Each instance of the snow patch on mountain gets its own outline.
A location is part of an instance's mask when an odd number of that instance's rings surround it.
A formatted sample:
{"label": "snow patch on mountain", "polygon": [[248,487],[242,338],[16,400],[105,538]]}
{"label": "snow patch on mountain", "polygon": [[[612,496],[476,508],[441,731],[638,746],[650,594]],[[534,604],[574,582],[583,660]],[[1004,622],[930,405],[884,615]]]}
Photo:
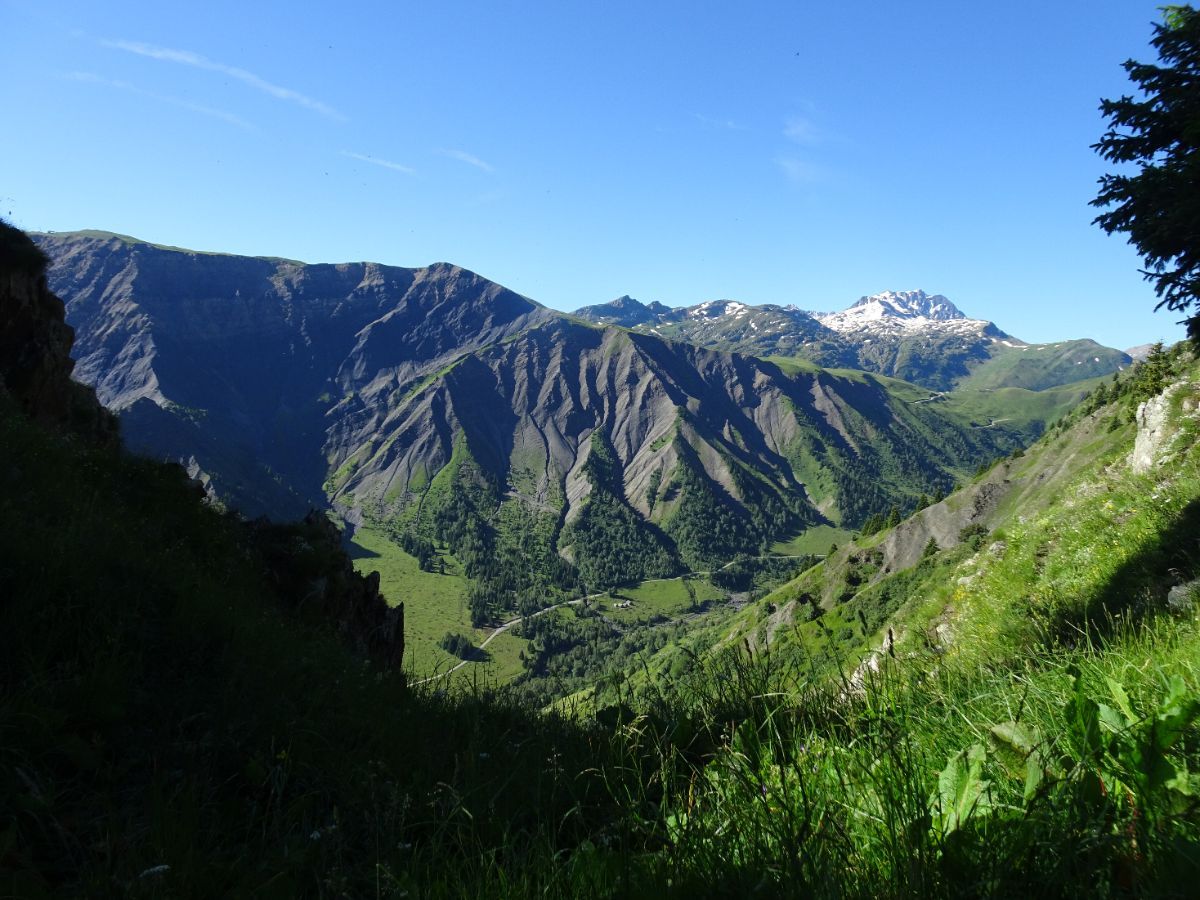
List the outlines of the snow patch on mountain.
{"label": "snow patch on mountain", "polygon": [[721,300],[713,300],[704,302],[688,310],[687,316],[693,318],[716,318],[724,316],[745,314],[748,310],[747,305],[737,301]]}

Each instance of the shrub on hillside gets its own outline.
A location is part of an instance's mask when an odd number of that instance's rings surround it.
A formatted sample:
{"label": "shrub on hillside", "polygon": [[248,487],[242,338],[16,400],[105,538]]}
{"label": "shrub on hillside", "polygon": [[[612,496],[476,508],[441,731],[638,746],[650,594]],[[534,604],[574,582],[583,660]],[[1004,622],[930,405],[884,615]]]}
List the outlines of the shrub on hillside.
{"label": "shrub on hillside", "polygon": [[473,644],[469,638],[457,632],[447,632],[439,642],[440,647],[453,655],[463,659],[467,659],[475,649]]}

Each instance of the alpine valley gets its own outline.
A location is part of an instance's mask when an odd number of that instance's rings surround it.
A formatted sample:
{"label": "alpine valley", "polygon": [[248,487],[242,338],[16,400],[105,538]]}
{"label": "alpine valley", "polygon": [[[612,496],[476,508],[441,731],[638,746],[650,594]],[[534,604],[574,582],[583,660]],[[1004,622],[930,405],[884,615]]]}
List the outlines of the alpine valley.
{"label": "alpine valley", "polygon": [[35,235],[53,263],[48,277],[77,333],[75,378],[94,387],[133,450],[181,462],[215,499],[252,517],[297,518],[311,508],[331,510],[355,536],[366,568],[383,556],[397,564],[382,567],[387,595],[408,602],[413,659],[433,665],[453,658],[432,646],[448,628],[475,629],[591,591],[719,569],[738,557],[789,556],[795,565],[864,525],[921,508],[984,465],[1026,446],[1102,377],[1130,363],[1129,357],[1085,340],[1031,347],[989,323],[966,318],[945,298],[912,291],[864,298],[842,313],[824,315],[721,301],[680,310],[625,299],[565,316],[452,264],[406,269],[370,263],[323,265],[187,251],[100,231]]}

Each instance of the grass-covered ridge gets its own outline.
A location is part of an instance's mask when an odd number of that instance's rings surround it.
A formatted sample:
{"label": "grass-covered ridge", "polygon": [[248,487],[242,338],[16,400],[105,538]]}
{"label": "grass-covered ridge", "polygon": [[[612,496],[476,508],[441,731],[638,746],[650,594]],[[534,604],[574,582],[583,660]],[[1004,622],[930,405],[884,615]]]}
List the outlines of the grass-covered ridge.
{"label": "grass-covered ridge", "polygon": [[[1200,869],[1200,781],[1194,773],[1200,758],[1200,619],[1200,443],[1200,366],[1177,350],[1104,387],[1028,454],[1011,460],[945,502],[967,508],[978,523],[924,547],[915,562],[902,563],[902,528],[926,537],[937,522],[912,522],[850,545],[724,625],[652,656],[619,690],[606,685],[581,697],[598,716],[641,705],[650,721],[694,737],[695,722],[728,723],[700,741],[716,747],[667,823],[696,883],[806,895],[1001,896],[1187,895]],[[1148,472],[1129,469],[1138,405],[1173,383],[1162,401],[1167,423]],[[992,506],[976,502],[1012,482],[1018,485]]]}
{"label": "grass-covered ridge", "polygon": [[1009,387],[1038,391],[1096,377],[1106,376],[1129,363],[1129,358],[1121,352],[1102,346],[1091,340],[1074,340],[1049,344],[1017,346],[995,351],[991,358],[971,370],[970,374],[958,382],[957,389],[985,390]]}

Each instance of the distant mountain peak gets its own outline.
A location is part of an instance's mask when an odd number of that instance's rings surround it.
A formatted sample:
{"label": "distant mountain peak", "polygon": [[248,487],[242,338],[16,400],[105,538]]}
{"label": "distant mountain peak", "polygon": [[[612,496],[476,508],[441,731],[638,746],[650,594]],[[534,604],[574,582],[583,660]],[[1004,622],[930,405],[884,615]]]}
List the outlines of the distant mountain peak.
{"label": "distant mountain peak", "polygon": [[896,334],[921,332],[986,334],[992,338],[1007,337],[990,322],[968,318],[943,295],[937,294],[931,295],[922,290],[888,291],[863,297],[843,311],[832,313],[815,313],[814,317],[824,326],[840,333]]}
{"label": "distant mountain peak", "polygon": [[628,308],[645,308],[646,305],[627,294],[608,302],[610,306],[623,309]]}
{"label": "distant mountain peak", "polygon": [[579,317],[603,324],[630,327],[654,321],[658,318],[671,312],[670,308],[656,301],[646,304],[628,295],[623,295],[606,303],[580,308],[574,314]]}
{"label": "distant mountain peak", "polygon": [[655,314],[669,313],[671,308],[657,301],[645,303],[627,294],[619,297],[603,305],[618,310],[631,310],[636,311],[647,310]]}
{"label": "distant mountain peak", "polygon": [[922,290],[910,291],[886,291],[876,294],[862,297],[848,309],[874,313],[873,317],[922,318],[933,320],[966,319],[965,315],[944,296],[939,294],[931,295]]}

